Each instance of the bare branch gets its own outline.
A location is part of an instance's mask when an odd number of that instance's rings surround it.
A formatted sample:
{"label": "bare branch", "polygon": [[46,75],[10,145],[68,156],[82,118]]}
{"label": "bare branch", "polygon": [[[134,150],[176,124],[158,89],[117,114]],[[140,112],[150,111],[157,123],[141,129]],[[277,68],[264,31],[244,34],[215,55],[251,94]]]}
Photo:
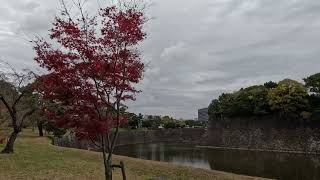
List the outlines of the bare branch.
{"label": "bare branch", "polygon": [[73,22],[73,20],[69,12],[64,0],[61,0],[61,3],[63,8],[62,13],[65,13],[68,17],[70,22]]}
{"label": "bare branch", "polygon": [[19,102],[25,94],[27,92],[24,92],[26,91],[22,92],[14,102],[12,106],[12,109],[15,108],[15,107]]}
{"label": "bare branch", "polygon": [[0,99],[3,103],[9,112],[9,113],[12,119],[13,118],[14,118],[15,115],[14,115],[13,111],[8,103],[2,95],[0,95]]}
{"label": "bare branch", "polygon": [[24,114],[19,125],[19,128],[21,128],[25,119],[33,114],[36,110],[36,108],[34,108]]}
{"label": "bare branch", "polygon": [[99,145],[90,137],[89,137],[90,141],[97,147],[101,149],[103,147]]}

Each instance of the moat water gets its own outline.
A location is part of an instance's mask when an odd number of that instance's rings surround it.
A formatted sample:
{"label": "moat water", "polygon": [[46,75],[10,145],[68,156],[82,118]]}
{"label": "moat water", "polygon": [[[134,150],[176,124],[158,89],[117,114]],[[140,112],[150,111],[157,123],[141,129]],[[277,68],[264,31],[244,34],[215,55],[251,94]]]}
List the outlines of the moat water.
{"label": "moat water", "polygon": [[285,180],[320,180],[320,156],[299,154],[280,153],[270,152],[256,152],[250,151],[228,150],[204,148],[190,145],[170,144],[139,144],[137,145],[131,145],[121,146],[121,148],[117,148],[115,154],[148,160],[163,161],[178,165],[189,166],[197,168],[217,170],[239,174]]}

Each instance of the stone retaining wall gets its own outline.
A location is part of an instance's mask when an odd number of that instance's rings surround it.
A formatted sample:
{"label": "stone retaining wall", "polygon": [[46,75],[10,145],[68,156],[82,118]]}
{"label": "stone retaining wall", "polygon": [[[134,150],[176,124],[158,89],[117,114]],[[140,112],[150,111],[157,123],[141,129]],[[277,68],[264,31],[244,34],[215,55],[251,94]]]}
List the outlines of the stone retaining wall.
{"label": "stone retaining wall", "polygon": [[[205,145],[207,141],[206,133],[206,129],[200,129],[186,128],[184,129],[166,129],[156,130],[136,131],[132,131],[120,132],[118,138],[117,145],[141,144],[154,143],[179,143],[199,145]],[[53,138],[53,144],[58,146],[75,148],[84,149],[95,150],[96,148],[94,144],[90,141],[84,140],[78,140],[75,136],[71,134],[62,138]]]}
{"label": "stone retaining wall", "polygon": [[279,123],[278,119],[271,117],[259,117],[261,118],[231,119],[224,121],[218,120],[214,120],[209,123],[208,138],[208,145],[210,146],[226,148],[247,149],[255,149],[271,151],[276,151],[314,153],[320,153],[320,128],[315,125],[308,125],[304,127],[302,125],[290,127],[283,122]]}

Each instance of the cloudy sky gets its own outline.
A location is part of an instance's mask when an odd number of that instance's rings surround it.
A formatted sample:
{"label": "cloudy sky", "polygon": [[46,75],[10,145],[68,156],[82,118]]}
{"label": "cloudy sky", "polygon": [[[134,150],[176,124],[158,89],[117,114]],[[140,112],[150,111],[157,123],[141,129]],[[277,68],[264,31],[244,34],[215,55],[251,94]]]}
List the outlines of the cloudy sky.
{"label": "cloudy sky", "polygon": [[[137,97],[137,101],[129,105],[131,111],[138,112],[145,114],[170,115],[179,118],[195,118],[197,114],[197,109],[205,107],[222,92],[230,92],[249,85],[263,83],[270,80],[277,81],[286,78],[300,80],[304,77],[320,71],[320,0],[153,0],[153,5],[147,9],[147,13],[152,19],[146,26],[148,37],[141,47],[142,53],[145,61],[150,63],[142,83],[139,87],[143,92]],[[55,15],[60,7],[59,0],[2,0],[0,8],[0,58],[9,62],[18,68],[29,68],[34,69],[38,67],[33,61],[34,53],[29,42],[36,35],[45,36]],[[98,4],[102,5],[108,0],[88,0],[87,7],[91,12],[95,12]]]}

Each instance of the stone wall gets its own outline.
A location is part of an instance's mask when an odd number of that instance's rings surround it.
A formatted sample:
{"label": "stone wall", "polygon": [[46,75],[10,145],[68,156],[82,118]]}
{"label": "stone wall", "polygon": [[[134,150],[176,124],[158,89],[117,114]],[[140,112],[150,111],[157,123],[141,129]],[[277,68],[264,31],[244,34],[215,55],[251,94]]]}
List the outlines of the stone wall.
{"label": "stone wall", "polygon": [[209,123],[208,138],[208,146],[211,146],[223,148],[258,150],[295,152],[306,153],[320,153],[320,129],[317,124],[299,124],[291,122],[280,121],[274,117],[237,118],[222,120],[213,120]]}
{"label": "stone wall", "polygon": [[[188,144],[203,145],[207,142],[206,129],[197,129],[189,128],[191,129],[185,128],[187,129],[166,129],[156,130],[136,131],[132,131],[120,132],[118,138],[117,145],[141,144],[152,143],[181,143]],[[53,138],[53,144],[58,146],[94,150],[96,149],[95,145],[90,141],[83,140],[79,140],[73,135],[68,135],[62,138]]]}

